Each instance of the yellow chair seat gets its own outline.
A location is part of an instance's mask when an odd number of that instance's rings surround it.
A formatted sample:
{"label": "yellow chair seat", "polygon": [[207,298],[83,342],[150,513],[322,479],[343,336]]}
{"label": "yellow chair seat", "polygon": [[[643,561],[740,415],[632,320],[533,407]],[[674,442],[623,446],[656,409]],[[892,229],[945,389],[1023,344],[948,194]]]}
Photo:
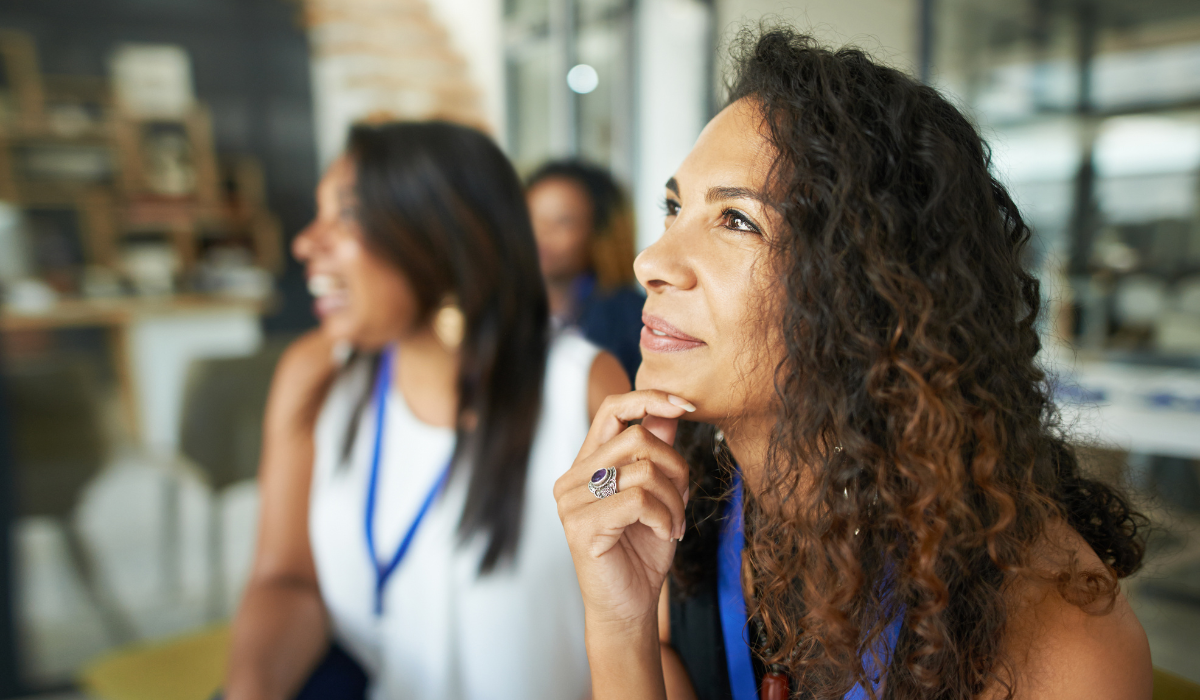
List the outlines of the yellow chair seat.
{"label": "yellow chair seat", "polygon": [[1155,667],[1154,672],[1154,683],[1153,700],[1200,700],[1200,685],[1181,677]]}
{"label": "yellow chair seat", "polygon": [[88,664],[80,674],[80,686],[87,694],[100,700],[208,700],[221,688],[225,677],[230,641],[229,625],[223,624],[162,642],[131,645],[105,654]]}
{"label": "yellow chair seat", "polygon": [[[225,677],[230,640],[229,626],[222,624],[164,642],[133,645],[106,654],[92,662],[81,672],[80,681],[83,691],[100,700],[209,700],[221,687]],[[1155,667],[1153,700],[1200,700],[1200,685]]]}

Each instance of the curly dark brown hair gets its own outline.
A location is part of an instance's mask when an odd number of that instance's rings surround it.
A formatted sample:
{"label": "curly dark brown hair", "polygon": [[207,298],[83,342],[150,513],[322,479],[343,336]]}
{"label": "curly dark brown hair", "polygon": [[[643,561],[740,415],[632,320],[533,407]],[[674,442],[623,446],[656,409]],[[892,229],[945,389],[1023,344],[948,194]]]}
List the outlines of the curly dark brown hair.
{"label": "curly dark brown hair", "polygon": [[[858,682],[871,689],[862,659],[899,615],[904,623],[882,693],[888,698],[969,698],[996,684],[1012,693],[1016,679],[1001,650],[1006,628],[1006,586],[1016,576],[1034,574],[1031,555],[1053,519],[1062,518],[1090,544],[1109,570],[1056,572],[1064,599],[1085,607],[1116,596],[1117,580],[1140,567],[1145,523],[1116,490],[1085,477],[1064,437],[1038,355],[1039,283],[1022,265],[1031,233],[1006,189],[989,173],[990,151],[970,122],[938,92],[854,49],[829,50],[785,27],[742,33],[730,100],[751,99],[777,152],[768,183],[784,223],[774,247],[785,357],[775,372],[779,408],[759,497],[747,505],[747,557],[755,580],[751,608],[765,632],[761,661],[788,667],[796,688],[816,698],[840,698]],[[675,577],[684,592],[715,545],[716,497],[690,500],[689,536],[677,552]],[[688,427],[696,485],[711,496],[725,484],[709,430]]]}

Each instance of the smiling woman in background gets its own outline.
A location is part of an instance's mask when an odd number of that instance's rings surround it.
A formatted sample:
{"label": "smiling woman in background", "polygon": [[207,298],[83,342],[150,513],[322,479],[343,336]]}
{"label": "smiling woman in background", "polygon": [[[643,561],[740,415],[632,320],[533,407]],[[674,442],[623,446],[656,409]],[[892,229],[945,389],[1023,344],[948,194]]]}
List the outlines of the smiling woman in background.
{"label": "smiling woman in background", "polygon": [[[294,253],[305,265],[321,328],[293,344],[277,368],[265,420],[259,542],[253,572],[234,624],[234,644],[226,693],[229,700],[364,697],[376,699],[581,698],[588,692],[588,669],[582,642],[582,606],[571,560],[548,492],[579,447],[592,414],[604,396],[630,388],[618,361],[575,335],[549,339],[546,298],[521,185],[506,158],[485,135],[464,127],[434,122],[355,127],[346,154],[331,166],[317,189],[317,218],[294,240]],[[340,367],[332,360],[337,342],[354,349]]]}
{"label": "smiling woman in background", "polygon": [[617,356],[632,382],[641,360],[638,341],[642,326],[641,313],[644,297],[634,285],[633,268],[635,246],[632,214],[626,196],[610,174],[597,167],[576,161],[553,161],[540,167],[528,180],[527,195],[542,272],[546,282],[552,323],[558,328],[575,327],[589,340]]}
{"label": "smiling woman in background", "polygon": [[554,489],[585,601],[588,652],[596,700],[656,698],[811,698],[1119,700],[1150,698],[1151,668],[1147,639],[1117,583],[1139,567],[1144,549],[1140,518],[1116,491],[1085,477],[1057,425],[1050,390],[1037,364],[1039,284],[1022,266],[1030,232],[1005,188],[989,175],[988,150],[970,123],[934,90],[853,50],[830,51],[782,28],[747,42],[729,105],[711,121],[666,188],[666,231],[634,264],[647,294],[638,391],[605,401],[576,460]]}

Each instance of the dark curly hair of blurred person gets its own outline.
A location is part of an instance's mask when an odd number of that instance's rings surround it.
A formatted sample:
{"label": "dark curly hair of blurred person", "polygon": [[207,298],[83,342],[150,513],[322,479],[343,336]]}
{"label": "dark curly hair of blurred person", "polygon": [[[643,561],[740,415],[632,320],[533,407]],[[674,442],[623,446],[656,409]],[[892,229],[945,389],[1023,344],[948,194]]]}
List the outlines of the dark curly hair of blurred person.
{"label": "dark curly hair of blurred person", "polygon": [[[746,555],[754,578],[749,612],[761,629],[761,661],[784,666],[808,698],[840,698],[858,681],[870,690],[862,650],[877,649],[890,621],[906,617],[882,693],[892,699],[969,698],[995,686],[1012,696],[1017,682],[1002,647],[1007,621],[1007,584],[1019,575],[1047,577],[1068,602],[1099,613],[1112,606],[1119,579],[1140,568],[1146,522],[1115,489],[1084,477],[1060,426],[1046,376],[1037,364],[1039,284],[1022,264],[1032,234],[1006,189],[989,173],[990,150],[967,119],[935,90],[853,49],[829,50],[789,28],[741,34],[730,102],[747,97],[760,107],[765,132],[777,151],[767,186],[783,222],[772,256],[782,300],[768,317],[777,319],[786,354],[774,373],[779,406],[760,495],[746,506]],[[693,465],[696,493],[689,502],[689,533],[677,552],[673,585],[685,596],[715,549],[720,501],[729,477],[711,428],[691,425],[681,430],[681,448]],[[1104,563],[1108,571],[1038,571],[1032,556],[1050,523],[1059,517],[1080,533]]]}

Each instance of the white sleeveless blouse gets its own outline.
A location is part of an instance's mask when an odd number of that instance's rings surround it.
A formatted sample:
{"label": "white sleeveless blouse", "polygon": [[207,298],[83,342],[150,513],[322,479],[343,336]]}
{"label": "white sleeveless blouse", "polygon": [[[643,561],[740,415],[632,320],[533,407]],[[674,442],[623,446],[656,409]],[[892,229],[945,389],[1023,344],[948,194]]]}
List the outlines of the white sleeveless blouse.
{"label": "white sleeveless blouse", "polygon": [[[529,461],[522,527],[515,560],[481,579],[477,572],[484,545],[483,537],[460,546],[457,529],[466,492],[466,470],[460,471],[424,518],[405,557],[386,584],[381,617],[374,614],[375,573],[365,536],[365,508],[376,419],[373,401],[363,410],[350,460],[339,466],[343,444],[355,405],[372,386],[369,362],[361,361],[348,368],[330,390],[317,424],[309,517],[310,541],[321,591],[335,637],[368,671],[370,700],[583,699],[590,691],[581,595],[552,492],[554,482],[573,462],[588,430],[588,377],[598,349],[575,334],[558,334],[549,350],[540,417]],[[454,448],[454,431],[422,423],[413,415],[402,394],[392,388],[387,403],[374,526],[378,560],[389,560]]]}

